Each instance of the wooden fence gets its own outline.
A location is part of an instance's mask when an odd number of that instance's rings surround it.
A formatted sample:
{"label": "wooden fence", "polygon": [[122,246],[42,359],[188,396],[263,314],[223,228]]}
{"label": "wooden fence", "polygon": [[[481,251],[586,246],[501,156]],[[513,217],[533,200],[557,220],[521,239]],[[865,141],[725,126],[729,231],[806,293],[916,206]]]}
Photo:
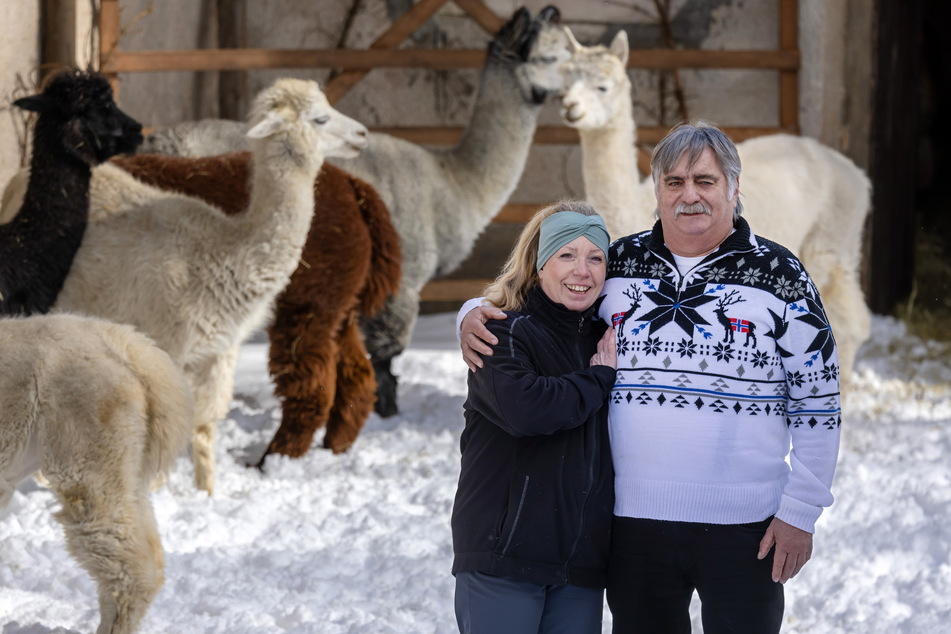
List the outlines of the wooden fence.
{"label": "wooden fence", "polygon": [[[118,99],[117,74],[168,71],[224,71],[286,68],[345,68],[323,86],[332,104],[338,101],[371,70],[381,68],[423,68],[437,70],[480,68],[484,61],[485,50],[453,50],[397,49],[402,43],[448,2],[452,2],[488,33],[493,34],[505,22],[480,0],[420,0],[400,17],[366,49],[214,49],[123,51],[120,46],[121,29],[119,0],[100,0],[99,26],[99,69],[112,78]],[[638,49],[628,62],[630,68],[666,70],[685,69],[748,69],[778,71],[779,127],[723,127],[724,131],[736,142],[757,136],[782,132],[798,134],[798,76],[800,65],[798,45],[798,0],[777,0],[779,4],[779,48],[775,50],[750,50],[722,51],[667,49]],[[464,129],[459,127],[418,127],[376,127],[371,129],[424,145],[451,145],[458,141]],[[477,295],[486,280],[433,280],[422,290],[423,301],[459,301]],[[561,126],[539,126],[534,137],[534,144],[576,145],[579,140],[575,129]],[[521,223],[548,201],[536,203],[511,203],[504,206],[493,222]],[[655,145],[667,131],[664,127],[638,126],[638,143]]]}

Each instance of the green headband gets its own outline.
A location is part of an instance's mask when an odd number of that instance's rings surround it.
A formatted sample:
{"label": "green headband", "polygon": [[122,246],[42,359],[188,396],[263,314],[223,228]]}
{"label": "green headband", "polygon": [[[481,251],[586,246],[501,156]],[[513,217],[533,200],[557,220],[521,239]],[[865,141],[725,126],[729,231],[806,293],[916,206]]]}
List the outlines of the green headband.
{"label": "green headband", "polygon": [[540,270],[548,260],[552,256],[562,247],[580,236],[586,237],[607,256],[609,244],[609,235],[603,219],[597,215],[590,216],[572,211],[561,211],[553,214],[543,220],[540,230],[538,252],[536,263],[536,270]]}

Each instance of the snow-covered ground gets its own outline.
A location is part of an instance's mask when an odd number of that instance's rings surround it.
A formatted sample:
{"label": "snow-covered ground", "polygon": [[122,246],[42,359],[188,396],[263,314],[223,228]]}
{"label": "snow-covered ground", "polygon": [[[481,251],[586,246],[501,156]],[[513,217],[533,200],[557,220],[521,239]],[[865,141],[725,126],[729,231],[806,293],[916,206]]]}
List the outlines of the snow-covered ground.
{"label": "snow-covered ground", "polygon": [[[421,317],[412,347],[398,361],[401,415],[385,420],[373,415],[352,450],[338,457],[317,448],[301,459],[270,458],[264,475],[244,465],[259,457],[280,419],[267,377],[264,342],[247,343],[243,348],[232,411],[219,428],[217,488],[213,498],[195,492],[189,459],[180,458],[167,487],[152,494],[166,555],[166,582],[142,624],[142,634],[176,633],[422,634],[454,632],[449,519],[456,480],[466,372],[452,333],[452,314]],[[915,339],[894,319],[875,317],[873,335],[857,360],[857,384],[846,397],[842,449],[834,489],[838,501],[819,519],[813,560],[787,586],[786,634],[923,634],[951,632],[951,352],[948,345]],[[93,632],[99,620],[95,584],[66,552],[61,529],[51,516],[58,506],[49,492],[31,480],[21,483],[11,505],[0,514],[0,634],[67,634]],[[605,609],[604,632],[610,632],[610,613]],[[701,631],[695,602],[694,632]]]}

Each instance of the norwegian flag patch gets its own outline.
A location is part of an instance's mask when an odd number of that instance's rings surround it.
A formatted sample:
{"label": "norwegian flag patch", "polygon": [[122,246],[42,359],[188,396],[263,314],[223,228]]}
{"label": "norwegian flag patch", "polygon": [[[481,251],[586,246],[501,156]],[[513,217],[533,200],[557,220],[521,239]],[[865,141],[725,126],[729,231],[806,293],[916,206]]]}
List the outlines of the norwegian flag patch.
{"label": "norwegian flag patch", "polygon": [[737,318],[730,318],[730,322],[732,330],[736,332],[745,333],[750,332],[750,322],[751,321]]}
{"label": "norwegian flag patch", "polygon": [[617,328],[625,316],[625,312],[620,312],[612,314],[612,327]]}

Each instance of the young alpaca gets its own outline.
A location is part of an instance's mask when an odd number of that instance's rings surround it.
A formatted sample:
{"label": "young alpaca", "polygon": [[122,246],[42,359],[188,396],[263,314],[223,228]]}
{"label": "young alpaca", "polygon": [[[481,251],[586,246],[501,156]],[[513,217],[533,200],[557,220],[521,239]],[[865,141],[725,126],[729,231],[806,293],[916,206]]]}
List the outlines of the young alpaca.
{"label": "young alpaca", "polygon": [[0,510],[11,500],[16,484],[40,468],[62,508],[55,517],[63,526],[69,551],[97,583],[100,609],[99,634],[132,634],[163,584],[163,551],[148,493],[151,483],[164,477],[186,446],[192,430],[193,405],[187,384],[169,356],[130,326],[74,315],[47,315],[0,319],[0,503]]}
{"label": "young alpaca", "polygon": [[[377,384],[376,412],[386,417],[397,413],[397,382],[391,371],[392,361],[408,344],[418,314],[420,289],[431,279],[452,272],[470,253],[478,236],[507,201],[518,182],[526,163],[542,103],[558,86],[550,83],[558,62],[568,58],[567,39],[562,31],[553,27],[561,13],[549,5],[534,19],[526,8],[519,8],[490,42],[469,124],[460,142],[452,148],[433,150],[381,133],[370,133],[368,148],[353,160],[327,159],[377,188],[391,214],[402,243],[403,273],[399,293],[389,299],[381,312],[373,317],[363,316],[361,326],[373,363]],[[232,146],[240,129],[232,122],[211,120],[184,124],[158,132],[146,139],[146,150],[198,155]]]}
{"label": "young alpaca", "polygon": [[[398,288],[400,277],[400,242],[385,205],[371,186],[325,162],[314,185],[314,215],[301,260],[285,289],[278,295],[273,322],[269,325],[269,368],[278,397],[282,400],[282,422],[263,457],[275,452],[297,458],[307,452],[317,429],[326,424],[323,446],[340,453],[352,445],[373,408],[376,387],[371,366],[358,327],[358,316],[375,314]],[[233,216],[248,207],[247,173],[251,167],[249,153],[232,153],[215,157],[191,158],[143,154],[111,162],[146,184],[200,198]],[[96,194],[107,191],[110,199],[135,196],[135,188],[121,189],[123,177],[107,178],[109,165],[94,171],[92,193],[94,210],[108,204]]]}
{"label": "young alpaca", "polygon": [[115,105],[109,83],[101,75],[77,71],[65,71],[52,77],[40,94],[15,100],[14,105],[39,114],[34,129],[30,172],[34,176],[29,182],[16,221],[0,227],[0,315],[27,315],[47,312],[55,301],[85,232],[89,213],[88,194],[91,167],[118,153],[132,152],[142,140],[141,126]]}
{"label": "young alpaca", "polygon": [[333,109],[315,82],[282,78],[255,98],[250,131],[254,161],[249,209],[233,217],[202,201],[170,193],[123,213],[116,213],[91,223],[54,309],[83,312],[134,325],[154,339],[182,368],[195,396],[196,418],[192,450],[197,488],[212,493],[214,476],[214,435],[217,420],[225,415],[232,393],[234,368],[240,343],[265,321],[274,300],[298,265],[314,211],[313,184],[327,152],[356,152],[366,144],[366,128]]}
{"label": "young alpaca", "polygon": [[[810,138],[781,134],[760,137],[736,144],[742,165],[740,188],[745,216],[757,234],[781,243],[800,257],[819,289],[837,340],[842,380],[848,381],[856,352],[870,332],[871,317],[862,292],[859,275],[863,226],[870,207],[870,184],[863,172],[844,156]],[[656,204],[652,179],[640,180],[635,157],[636,125],[633,118],[631,84],[625,70],[629,52],[626,34],[621,30],[609,46],[580,46],[566,27],[572,52],[570,60],[562,65],[564,87],[561,114],[567,124],[579,130],[586,197],[602,213],[613,238],[649,229]]]}

